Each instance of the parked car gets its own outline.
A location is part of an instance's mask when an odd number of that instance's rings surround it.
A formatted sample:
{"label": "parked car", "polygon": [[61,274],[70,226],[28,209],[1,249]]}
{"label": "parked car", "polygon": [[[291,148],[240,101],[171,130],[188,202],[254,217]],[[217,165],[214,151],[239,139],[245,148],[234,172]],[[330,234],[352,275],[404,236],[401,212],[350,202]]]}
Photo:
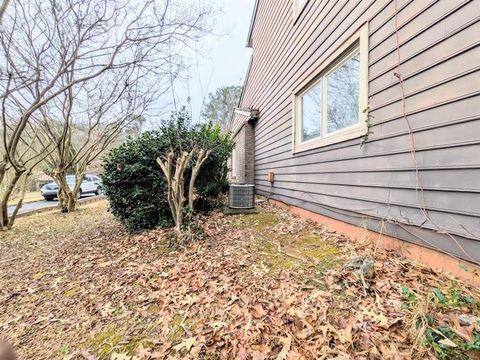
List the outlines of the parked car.
{"label": "parked car", "polygon": [[[79,197],[80,197],[86,194],[93,194],[98,195],[102,194],[102,180],[98,176],[92,175],[86,175],[83,180],[79,192]],[[59,188],[57,182],[51,182],[44,185],[41,189],[41,193],[45,200],[50,201],[58,197],[58,192]],[[66,178],[68,185],[72,190],[75,185],[75,175],[67,175]]]}

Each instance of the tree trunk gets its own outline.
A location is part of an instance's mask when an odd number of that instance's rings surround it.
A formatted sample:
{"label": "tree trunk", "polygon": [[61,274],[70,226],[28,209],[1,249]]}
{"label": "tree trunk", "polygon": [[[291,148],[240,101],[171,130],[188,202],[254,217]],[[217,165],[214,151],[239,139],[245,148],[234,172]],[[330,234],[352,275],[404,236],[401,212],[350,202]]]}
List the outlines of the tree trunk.
{"label": "tree trunk", "polygon": [[67,195],[67,201],[66,206],[67,212],[72,212],[76,210],[77,199],[77,195],[72,191],[70,191]]}
{"label": "tree trunk", "polygon": [[194,194],[195,184],[196,179],[204,162],[206,161],[209,156],[211,152],[211,150],[205,151],[204,149],[200,149],[198,152],[197,159],[195,164],[192,170],[192,172],[189,185],[189,191],[188,202],[190,210],[190,213],[194,212],[193,211]]}
{"label": "tree trunk", "polygon": [[0,188],[2,184],[5,177],[7,163],[6,160],[2,160],[0,163]]}
{"label": "tree trunk", "polygon": [[168,201],[175,223],[175,231],[179,240],[183,243],[185,238],[184,227],[184,204],[185,200],[184,193],[184,188],[185,184],[184,177],[184,173],[193,155],[193,151],[187,152],[183,151],[180,156],[176,159],[175,172],[173,172],[173,162],[174,154],[171,150],[164,161],[160,158],[157,158],[157,161],[165,175],[167,181],[168,191]]}
{"label": "tree trunk", "polygon": [[8,224],[8,207],[6,202],[5,204],[2,200],[0,203],[1,210],[0,208],[0,228],[1,230],[5,230],[7,228]]}
{"label": "tree trunk", "polygon": [[[6,211],[6,206],[4,210],[3,198],[4,197],[0,198],[0,229],[3,229],[4,225],[4,219],[9,217]],[[6,169],[6,163],[7,162],[3,161],[0,164],[0,189],[5,177]]]}
{"label": "tree trunk", "polygon": [[31,176],[31,172],[29,171],[28,173],[24,174],[24,177],[23,182],[21,186],[21,193],[20,198],[8,220],[7,230],[11,230],[13,226],[16,219],[16,217],[23,204],[24,199],[28,182],[29,177]]}
{"label": "tree trunk", "polygon": [[55,172],[52,177],[55,179],[59,187],[58,196],[59,206],[62,212],[71,212],[75,211],[76,207],[77,197],[78,192],[79,191],[75,192],[75,188],[79,187],[78,183],[74,186],[76,187],[72,190],[69,186],[66,179],[66,170],[61,170]]}
{"label": "tree trunk", "polygon": [[9,4],[10,0],[3,0],[0,6],[0,25],[2,24],[4,15]]}
{"label": "tree trunk", "polygon": [[10,181],[0,201],[1,212],[0,219],[0,225],[1,229],[7,229],[9,224],[8,207],[8,202],[13,191],[18,181],[24,172],[24,171],[17,171],[14,176]]}

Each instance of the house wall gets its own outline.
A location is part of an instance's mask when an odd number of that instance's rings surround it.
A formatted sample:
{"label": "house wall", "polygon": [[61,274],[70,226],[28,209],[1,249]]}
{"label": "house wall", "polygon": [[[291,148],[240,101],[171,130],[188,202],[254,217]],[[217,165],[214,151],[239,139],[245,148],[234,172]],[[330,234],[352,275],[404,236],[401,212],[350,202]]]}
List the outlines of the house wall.
{"label": "house wall", "polygon": [[246,183],[250,184],[254,183],[254,129],[252,124],[248,122],[249,117],[235,112],[231,126],[231,129],[234,136],[235,146],[230,161],[231,165],[230,180],[233,183]]}
{"label": "house wall", "polygon": [[233,151],[232,160],[232,176],[231,181],[235,183],[245,183],[245,128],[243,125],[234,138],[235,143],[235,147]]}
{"label": "house wall", "polygon": [[[258,109],[260,114],[255,130],[255,181],[257,193],[270,195],[273,199],[330,217],[432,248],[480,264],[480,74],[480,18],[478,14],[480,0],[464,1],[398,0],[398,33],[401,57],[400,72],[404,81],[406,114],[412,129],[416,162],[412,155],[412,144],[407,123],[403,115],[401,88],[395,75],[397,62],[394,9],[395,3],[389,0],[309,0],[298,18],[294,15],[293,0],[259,0],[251,41],[253,49],[252,59],[240,107]],[[292,91],[365,22],[369,24],[369,62],[368,87],[373,127],[367,144],[361,147],[359,138],[296,154],[292,154]],[[275,172],[275,182],[271,188],[266,178],[269,171]]]}
{"label": "house wall", "polygon": [[246,123],[244,128],[245,134],[245,139],[244,160],[245,161],[244,168],[244,183],[250,184],[254,184],[255,180],[254,163],[254,128],[252,124]]}

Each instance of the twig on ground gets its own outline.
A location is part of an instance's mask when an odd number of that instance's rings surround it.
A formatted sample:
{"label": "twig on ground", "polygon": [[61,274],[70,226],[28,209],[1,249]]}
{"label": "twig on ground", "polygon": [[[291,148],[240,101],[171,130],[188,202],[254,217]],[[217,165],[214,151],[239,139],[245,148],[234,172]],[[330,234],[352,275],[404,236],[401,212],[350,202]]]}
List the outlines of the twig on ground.
{"label": "twig on ground", "polygon": [[20,259],[20,257],[15,257],[13,258],[4,260],[0,260],[0,264],[4,264]]}

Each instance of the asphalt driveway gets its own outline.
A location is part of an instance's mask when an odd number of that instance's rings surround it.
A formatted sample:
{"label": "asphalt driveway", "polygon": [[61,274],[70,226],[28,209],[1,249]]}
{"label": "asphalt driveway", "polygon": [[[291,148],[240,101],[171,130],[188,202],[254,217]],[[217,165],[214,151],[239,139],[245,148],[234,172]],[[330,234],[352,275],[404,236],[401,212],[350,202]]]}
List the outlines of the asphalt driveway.
{"label": "asphalt driveway", "polygon": [[[46,201],[42,200],[44,201],[39,201],[27,203],[23,204],[22,208],[19,210],[19,214],[27,213],[38,209],[49,208],[54,208],[58,206],[58,202],[56,201]],[[86,194],[81,197],[83,198],[79,200],[82,201],[82,199],[87,198],[94,197],[95,195]],[[8,209],[8,213],[9,215],[13,212],[15,207],[13,206],[9,206]]]}

